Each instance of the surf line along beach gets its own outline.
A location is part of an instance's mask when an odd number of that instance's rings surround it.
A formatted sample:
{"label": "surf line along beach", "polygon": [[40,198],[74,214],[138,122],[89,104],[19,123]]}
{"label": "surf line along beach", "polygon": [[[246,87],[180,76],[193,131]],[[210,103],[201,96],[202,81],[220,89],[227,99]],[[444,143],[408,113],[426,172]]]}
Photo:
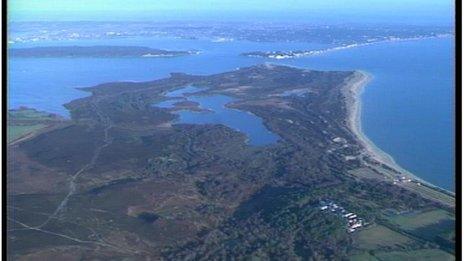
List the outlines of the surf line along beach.
{"label": "surf line along beach", "polygon": [[344,95],[347,109],[347,123],[348,127],[355,136],[362,147],[362,153],[372,159],[391,168],[397,172],[400,173],[399,176],[414,180],[420,183],[454,196],[453,192],[442,188],[428,182],[399,166],[395,161],[393,157],[379,148],[365,135],[362,129],[361,115],[362,109],[362,94],[365,88],[374,78],[372,75],[365,71],[357,70],[353,77],[345,81],[342,87],[342,94]]}

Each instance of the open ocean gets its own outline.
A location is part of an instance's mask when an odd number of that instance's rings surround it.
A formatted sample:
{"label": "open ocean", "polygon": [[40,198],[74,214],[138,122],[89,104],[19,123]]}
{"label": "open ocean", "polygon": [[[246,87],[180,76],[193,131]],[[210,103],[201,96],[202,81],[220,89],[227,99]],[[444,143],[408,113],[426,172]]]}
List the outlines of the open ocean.
{"label": "open ocean", "polygon": [[88,40],[53,42],[36,42],[29,44],[14,44],[13,48],[36,46],[77,45],[134,45],[173,50],[200,50],[202,54],[190,56],[170,58],[14,58],[9,60],[8,83],[8,96],[9,108],[26,106],[66,116],[70,115],[61,104],[89,94],[75,89],[113,81],[143,81],[166,77],[172,72],[183,72],[193,74],[213,74],[266,62],[322,70],[353,70],[360,69],[372,74],[374,78],[365,89],[362,99],[362,124],[365,134],[380,148],[392,156],[399,165],[421,178],[443,188],[454,191],[454,102],[454,53],[453,38],[428,39],[412,41],[380,43],[361,47],[330,52],[317,56],[280,60],[239,56],[240,53],[249,51],[294,50],[323,49],[331,46],[326,45],[302,43],[262,43],[239,41],[215,43],[208,40],[184,40],[172,38],[144,38],[140,37],[109,40]]}

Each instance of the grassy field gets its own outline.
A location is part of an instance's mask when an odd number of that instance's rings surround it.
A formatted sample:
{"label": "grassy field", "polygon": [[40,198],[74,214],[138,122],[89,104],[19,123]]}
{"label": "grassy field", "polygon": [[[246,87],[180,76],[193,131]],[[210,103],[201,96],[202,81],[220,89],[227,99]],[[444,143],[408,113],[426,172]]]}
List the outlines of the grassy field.
{"label": "grassy field", "polygon": [[365,253],[353,255],[349,257],[349,260],[352,261],[377,261],[378,259],[367,252],[363,252]]}
{"label": "grassy field", "polygon": [[416,212],[404,214],[389,216],[388,219],[390,223],[407,232],[414,236],[433,243],[437,245],[442,249],[450,253],[454,253],[455,245],[455,233],[454,229],[455,225],[455,219],[453,214],[441,209],[434,209],[421,212]]}
{"label": "grassy field", "polygon": [[36,124],[34,125],[26,125],[22,126],[18,125],[8,126],[7,135],[8,133],[8,143],[9,143],[22,137],[28,134],[43,128],[47,126],[48,125],[42,124]]}
{"label": "grassy field", "polygon": [[384,226],[376,225],[372,227],[362,231],[357,234],[355,240],[357,243],[359,248],[368,250],[373,249],[377,249],[387,247],[398,247],[410,244],[415,241],[408,237],[394,231]]}
{"label": "grassy field", "polygon": [[437,210],[433,210],[415,214],[409,214],[397,215],[389,218],[390,222],[399,226],[400,228],[408,230],[412,230],[430,225],[435,224],[443,220],[450,219],[455,219],[449,212],[439,209],[435,209]]}
{"label": "grassy field", "polygon": [[437,200],[441,202],[450,206],[455,206],[455,198],[451,196],[436,190],[424,185],[420,185],[420,186],[413,182],[412,182],[401,184],[405,187],[408,187],[413,189],[415,191],[421,195],[426,198],[429,198],[433,200]]}
{"label": "grassy field", "polygon": [[38,111],[34,109],[30,109],[26,108],[25,109],[11,110],[8,112],[9,120],[28,120],[26,119],[33,120],[38,120],[49,119],[51,118],[51,114],[49,113]]}
{"label": "grassy field", "polygon": [[41,129],[46,127],[51,124],[60,120],[62,120],[55,115],[48,113],[39,111],[32,109],[24,108],[8,111],[8,118],[7,139],[9,143],[27,135]]}
{"label": "grassy field", "polygon": [[[442,261],[455,260],[454,256],[443,251],[438,249],[421,249],[423,250],[405,251],[394,251],[390,252],[376,253],[377,260],[386,261],[408,260],[412,261],[417,260],[417,261],[428,260],[438,260]],[[369,260],[368,258],[364,260]]]}

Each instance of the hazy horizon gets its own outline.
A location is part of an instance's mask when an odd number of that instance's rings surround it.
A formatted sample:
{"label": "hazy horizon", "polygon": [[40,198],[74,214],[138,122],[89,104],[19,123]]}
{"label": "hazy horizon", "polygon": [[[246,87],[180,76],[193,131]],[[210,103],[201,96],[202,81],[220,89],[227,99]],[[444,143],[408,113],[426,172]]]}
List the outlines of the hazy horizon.
{"label": "hazy horizon", "polygon": [[247,22],[252,21],[301,22],[324,24],[352,23],[434,25],[452,25],[454,20],[454,3],[450,1],[436,1],[432,0],[422,1],[415,0],[399,1],[377,1],[373,3],[367,0],[337,1],[309,1],[296,0],[267,2],[263,0],[247,1],[217,1],[212,0],[180,1],[122,1],[108,0],[90,1],[86,0],[76,1],[63,0],[59,1],[46,0],[36,1],[17,0],[8,2],[9,6],[9,22],[46,21],[149,21],[157,22],[172,21],[208,21]]}

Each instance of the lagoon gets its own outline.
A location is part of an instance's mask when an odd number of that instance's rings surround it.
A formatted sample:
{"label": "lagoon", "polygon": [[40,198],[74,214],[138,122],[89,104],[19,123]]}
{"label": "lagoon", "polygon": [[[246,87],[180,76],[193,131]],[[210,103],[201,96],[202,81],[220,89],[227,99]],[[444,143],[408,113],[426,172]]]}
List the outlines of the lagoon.
{"label": "lagoon", "polygon": [[[280,138],[269,130],[264,126],[262,119],[248,112],[226,107],[228,104],[233,102],[237,99],[223,95],[193,95],[202,89],[191,86],[182,88],[169,92],[164,96],[173,98],[154,105],[162,108],[173,108],[174,103],[179,102],[179,98],[189,101],[196,102],[203,111],[198,112],[189,110],[181,110],[176,113],[180,116],[176,123],[197,124],[221,124],[246,134],[248,144],[256,146],[262,146],[274,143]],[[194,94],[187,96],[183,94]]]}

